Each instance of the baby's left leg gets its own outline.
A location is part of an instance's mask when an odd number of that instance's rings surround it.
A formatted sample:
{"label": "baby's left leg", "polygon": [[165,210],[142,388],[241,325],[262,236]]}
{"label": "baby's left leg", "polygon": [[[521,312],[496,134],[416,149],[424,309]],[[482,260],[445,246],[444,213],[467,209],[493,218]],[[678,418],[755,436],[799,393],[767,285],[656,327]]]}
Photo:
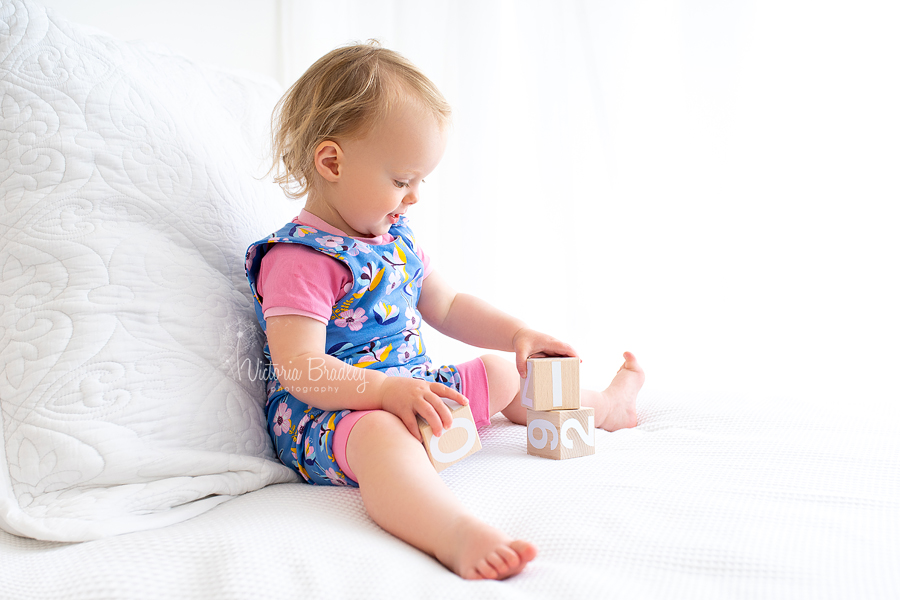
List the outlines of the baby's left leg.
{"label": "baby's left leg", "polygon": [[[606,390],[601,392],[585,389],[581,389],[581,405],[594,408],[596,426],[611,431],[636,426],[636,400],[638,393],[644,382],[644,373],[633,354],[625,352],[625,361]],[[524,425],[527,421],[527,409],[519,402],[519,388],[521,380],[514,364],[496,355],[485,355],[480,357],[487,373],[491,415],[501,412],[513,422]]]}

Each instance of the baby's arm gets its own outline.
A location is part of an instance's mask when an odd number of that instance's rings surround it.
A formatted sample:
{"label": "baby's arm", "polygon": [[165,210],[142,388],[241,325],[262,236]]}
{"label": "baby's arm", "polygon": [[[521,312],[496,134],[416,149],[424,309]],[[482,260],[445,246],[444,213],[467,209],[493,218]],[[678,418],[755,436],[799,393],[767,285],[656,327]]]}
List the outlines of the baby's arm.
{"label": "baby's arm", "polygon": [[421,439],[416,420],[416,414],[426,420],[437,435],[452,425],[452,414],[441,398],[448,398],[460,404],[468,404],[467,398],[443,384],[402,377],[389,377],[376,370],[355,367],[323,352],[326,341],[326,325],[315,319],[297,315],[285,315],[267,318],[266,332],[275,373],[280,383],[294,396],[305,403],[323,410],[385,410],[398,416],[417,439]]}
{"label": "baby's arm", "polygon": [[525,375],[527,357],[541,353],[558,356],[578,356],[573,347],[550,336],[531,329],[523,322],[499,310],[483,300],[469,294],[456,292],[435,270],[424,280],[418,308],[424,320],[438,331],[463,342],[478,347],[516,353],[516,366],[521,378]]}

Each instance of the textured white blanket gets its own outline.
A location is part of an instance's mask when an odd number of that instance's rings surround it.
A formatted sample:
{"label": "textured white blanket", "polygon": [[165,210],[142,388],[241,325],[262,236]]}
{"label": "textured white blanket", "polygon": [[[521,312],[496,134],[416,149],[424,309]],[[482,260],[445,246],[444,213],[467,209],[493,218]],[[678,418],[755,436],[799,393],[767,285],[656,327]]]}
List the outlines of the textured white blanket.
{"label": "textured white blanket", "polygon": [[443,569],[438,563],[380,530],[365,514],[357,490],[292,484],[277,485],[242,496],[193,519],[161,529],[71,545],[20,539],[0,532],[0,598],[244,598],[267,597],[326,598],[685,598],[884,599],[900,597],[900,444],[896,425],[829,420],[808,409],[748,409],[751,399],[739,397],[647,394],[641,401],[638,429],[598,435],[597,455],[559,462],[525,455],[525,428],[499,418],[481,434],[485,449],[442,473],[442,477],[466,505],[485,520],[536,543],[541,554],[522,574],[506,582],[463,582]]}

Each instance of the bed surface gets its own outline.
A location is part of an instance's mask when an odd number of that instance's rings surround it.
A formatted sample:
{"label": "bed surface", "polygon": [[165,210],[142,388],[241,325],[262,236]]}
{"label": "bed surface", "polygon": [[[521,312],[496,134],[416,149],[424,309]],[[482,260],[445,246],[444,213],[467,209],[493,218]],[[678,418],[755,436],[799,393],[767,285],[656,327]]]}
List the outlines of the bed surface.
{"label": "bed surface", "polygon": [[467,506],[489,522],[536,543],[541,554],[522,574],[506,582],[462,582],[436,562],[380,530],[365,514],[357,490],[281,483],[236,498],[184,523],[75,545],[22,539],[0,531],[0,598],[212,598],[287,597],[318,598],[547,598],[896,598],[900,593],[900,445],[894,424],[859,420],[851,422],[804,407],[770,404],[750,409],[752,399],[737,395],[647,394],[641,400],[637,429],[599,435],[597,455],[558,462],[525,455],[525,429],[498,417],[482,432],[483,450],[442,473],[442,477]]}

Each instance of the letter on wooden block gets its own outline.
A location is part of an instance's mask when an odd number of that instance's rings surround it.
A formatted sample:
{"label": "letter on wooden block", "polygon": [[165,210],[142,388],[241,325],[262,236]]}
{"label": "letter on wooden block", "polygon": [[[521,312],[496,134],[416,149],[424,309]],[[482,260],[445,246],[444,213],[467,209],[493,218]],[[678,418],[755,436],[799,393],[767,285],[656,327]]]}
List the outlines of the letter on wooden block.
{"label": "letter on wooden block", "polygon": [[527,452],[532,455],[559,460],[595,454],[595,428],[593,408],[581,408],[579,409],[552,411],[539,411],[527,410]]}
{"label": "letter on wooden block", "polygon": [[423,438],[426,451],[435,469],[439,472],[453,464],[474,453],[482,448],[470,408],[445,399],[445,402],[451,410],[453,421],[451,428],[444,431],[440,437],[435,436],[430,425],[418,416],[418,426]]}
{"label": "letter on wooden block", "polygon": [[575,357],[548,357],[527,359],[527,374],[520,384],[520,400],[522,405],[530,409],[541,411],[569,409],[576,409],[580,407],[579,359]]}

